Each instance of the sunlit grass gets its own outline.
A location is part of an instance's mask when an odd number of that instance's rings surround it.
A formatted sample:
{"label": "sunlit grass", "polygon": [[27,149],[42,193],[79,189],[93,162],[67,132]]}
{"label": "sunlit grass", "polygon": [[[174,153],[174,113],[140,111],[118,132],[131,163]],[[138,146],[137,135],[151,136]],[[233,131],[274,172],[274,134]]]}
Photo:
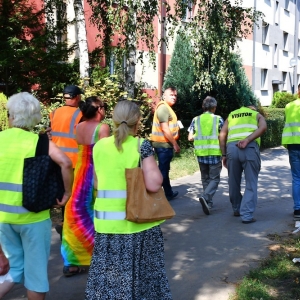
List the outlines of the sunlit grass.
{"label": "sunlit grass", "polygon": [[272,251],[269,257],[262,261],[261,265],[257,268],[252,270],[248,274],[237,287],[235,295],[230,298],[233,300],[292,300],[300,299],[300,274],[299,263],[293,263],[291,259],[300,257],[300,247],[299,238],[293,238],[281,238],[276,241],[276,250]]}
{"label": "sunlit grass", "polygon": [[175,154],[171,162],[170,179],[176,179],[185,176],[193,174],[200,169],[199,168],[195,155],[194,157],[194,150],[191,148],[187,149],[183,149],[179,154]]}

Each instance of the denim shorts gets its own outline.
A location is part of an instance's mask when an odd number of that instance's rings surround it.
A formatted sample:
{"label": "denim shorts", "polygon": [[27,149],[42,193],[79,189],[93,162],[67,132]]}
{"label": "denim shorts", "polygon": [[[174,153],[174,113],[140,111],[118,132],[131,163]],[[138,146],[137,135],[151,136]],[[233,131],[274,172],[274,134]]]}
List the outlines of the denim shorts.
{"label": "denim shorts", "polygon": [[5,254],[9,260],[10,265],[10,269],[9,273],[15,283],[23,283],[26,288],[31,291],[43,293],[49,291],[49,286],[47,270],[51,241],[51,220],[49,219],[43,221],[34,223],[21,225],[0,223],[0,243]]}

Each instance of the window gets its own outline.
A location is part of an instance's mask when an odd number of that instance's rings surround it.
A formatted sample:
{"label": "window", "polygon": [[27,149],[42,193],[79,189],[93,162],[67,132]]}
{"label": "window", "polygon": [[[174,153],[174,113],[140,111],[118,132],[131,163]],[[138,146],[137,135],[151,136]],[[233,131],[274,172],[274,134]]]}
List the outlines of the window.
{"label": "window", "polygon": [[284,9],[288,11],[289,9],[289,0],[285,0]]}
{"label": "window", "polygon": [[268,69],[261,69],[261,89],[263,90],[267,89],[267,81]]}
{"label": "window", "polygon": [[288,33],[287,32],[283,32],[283,49],[284,51],[288,51]]}
{"label": "window", "polygon": [[278,45],[276,44],[275,43],[274,48],[273,60],[274,64],[273,62],[275,68],[277,68],[278,62]]}
{"label": "window", "polygon": [[282,76],[283,86],[282,90],[285,91],[287,91],[287,72],[282,72]]}
{"label": "window", "polygon": [[182,0],[182,21],[185,22],[189,22],[193,16],[193,1],[191,0]]}
{"label": "window", "polygon": [[115,72],[115,56],[113,52],[110,56],[110,61],[109,70],[111,75],[113,75]]}
{"label": "window", "polygon": [[274,22],[277,26],[279,23],[279,3],[277,0],[275,3],[275,11]]}
{"label": "window", "polygon": [[268,33],[269,31],[269,24],[263,21],[262,22],[262,44],[264,44],[268,45],[269,43],[269,37]]}

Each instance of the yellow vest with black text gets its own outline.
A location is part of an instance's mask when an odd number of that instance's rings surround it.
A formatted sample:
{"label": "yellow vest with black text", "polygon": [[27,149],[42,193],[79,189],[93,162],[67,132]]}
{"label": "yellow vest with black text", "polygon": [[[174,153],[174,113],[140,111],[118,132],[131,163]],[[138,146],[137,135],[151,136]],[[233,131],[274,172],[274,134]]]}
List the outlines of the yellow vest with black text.
{"label": "yellow vest with black text", "polygon": [[208,112],[206,112],[199,116],[194,119],[194,126],[195,130],[194,141],[194,151],[196,156],[221,156],[221,151],[220,149],[218,135],[219,137],[219,124],[220,116],[218,116]]}
{"label": "yellow vest with black text", "polygon": [[75,132],[76,126],[79,122],[82,116],[82,113],[79,108],[74,107],[70,106],[63,106],[50,113],[51,131],[52,137],[52,141],[70,158],[72,162],[73,168],[75,168],[78,156],[78,145],[75,138]]}
{"label": "yellow vest with black text", "polygon": [[[228,119],[228,130],[227,143],[237,141],[243,140],[244,139],[250,135],[256,130],[257,130],[258,126],[257,115],[259,113],[251,109],[245,107],[241,107],[241,108],[234,111],[229,114]],[[260,138],[257,138],[255,141],[260,145]]]}
{"label": "yellow vest with black text", "polygon": [[298,99],[294,101],[287,104],[285,108],[285,124],[282,135],[282,145],[287,146],[285,145],[292,144],[300,144],[300,99]]}
{"label": "yellow vest with black text", "polygon": [[154,115],[152,129],[151,140],[154,142],[169,142],[165,137],[161,128],[160,122],[157,116],[157,110],[160,105],[166,105],[170,113],[172,120],[169,120],[168,124],[170,131],[173,136],[173,137],[176,141],[179,137],[179,127],[177,123],[177,117],[175,113],[171,107],[164,101],[161,101],[157,104],[156,109]]}
{"label": "yellow vest with black text", "polygon": [[27,224],[39,222],[47,219],[51,216],[49,210],[47,210],[37,213],[30,212],[22,206],[22,190],[23,172],[24,158],[32,157],[35,156],[36,147],[38,139],[38,135],[32,133],[18,128],[11,128],[4,131],[0,132],[0,142],[1,146],[0,151],[0,223],[19,224]]}
{"label": "yellow vest with black text", "polygon": [[126,214],[126,189],[125,168],[134,168],[138,166],[139,159],[138,146],[138,140],[132,136],[128,136],[126,140],[122,145],[123,151],[119,152],[114,143],[114,136],[102,139],[96,143],[93,149],[93,156],[94,166],[98,184],[97,189],[97,194],[94,206],[94,221],[95,231],[99,233],[112,234],[129,234],[143,231],[158,225],[164,221],[161,221],[139,224],[125,220]]}

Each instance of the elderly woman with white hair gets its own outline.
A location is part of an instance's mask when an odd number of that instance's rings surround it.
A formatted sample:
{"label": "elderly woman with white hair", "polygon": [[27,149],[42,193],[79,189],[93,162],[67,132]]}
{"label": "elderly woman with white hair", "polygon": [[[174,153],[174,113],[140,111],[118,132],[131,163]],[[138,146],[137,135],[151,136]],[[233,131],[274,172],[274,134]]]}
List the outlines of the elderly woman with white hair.
{"label": "elderly woman with white hair", "polygon": [[[14,95],[10,97],[7,104],[8,112],[9,129],[0,132],[0,243],[5,256],[8,258],[10,267],[9,274],[13,282],[6,281],[0,285],[0,299],[13,287],[14,283],[19,283],[23,282],[27,290],[27,296],[29,300],[43,300],[49,288],[47,266],[50,252],[51,232],[51,223],[49,210],[45,210],[37,213],[31,212],[25,209],[22,205],[22,187],[24,158],[34,157],[38,140],[38,135],[29,131],[41,120],[41,109],[39,101],[33,96],[25,91]],[[72,188],[73,178],[72,164],[69,158],[53,143],[49,140],[49,155],[61,168],[65,192],[62,199],[57,199],[57,206],[64,206],[70,197]]]}

